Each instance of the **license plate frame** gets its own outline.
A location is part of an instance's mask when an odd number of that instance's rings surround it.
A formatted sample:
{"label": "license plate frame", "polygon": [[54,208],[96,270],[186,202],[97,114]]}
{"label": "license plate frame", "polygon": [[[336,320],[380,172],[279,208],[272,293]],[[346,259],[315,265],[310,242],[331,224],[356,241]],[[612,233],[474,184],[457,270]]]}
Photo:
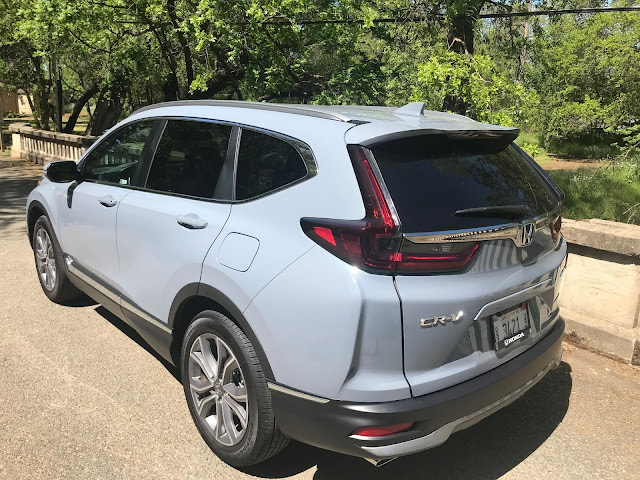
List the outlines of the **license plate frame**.
{"label": "license plate frame", "polygon": [[521,343],[525,338],[529,336],[531,328],[530,317],[526,302],[510,309],[499,313],[493,316],[492,321],[492,330],[494,339],[495,351],[501,351]]}

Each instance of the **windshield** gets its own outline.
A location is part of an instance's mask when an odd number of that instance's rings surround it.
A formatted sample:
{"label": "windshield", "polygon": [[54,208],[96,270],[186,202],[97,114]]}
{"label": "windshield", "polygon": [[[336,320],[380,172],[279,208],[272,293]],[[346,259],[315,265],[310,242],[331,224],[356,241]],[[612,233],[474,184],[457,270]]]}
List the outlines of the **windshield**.
{"label": "windshield", "polygon": [[459,211],[487,207],[510,206],[524,206],[522,218],[528,218],[549,212],[558,206],[559,198],[547,182],[512,144],[500,139],[454,138],[439,134],[398,139],[377,145],[371,148],[397,210],[405,233],[430,232],[476,228],[512,222],[519,218],[507,209],[491,209],[489,215],[461,215]]}

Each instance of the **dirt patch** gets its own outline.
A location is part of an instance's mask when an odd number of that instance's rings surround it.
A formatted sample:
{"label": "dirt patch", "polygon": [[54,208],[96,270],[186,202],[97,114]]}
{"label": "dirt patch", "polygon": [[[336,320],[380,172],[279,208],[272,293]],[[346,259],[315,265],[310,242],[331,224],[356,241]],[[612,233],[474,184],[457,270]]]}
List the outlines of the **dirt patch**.
{"label": "dirt patch", "polygon": [[571,160],[558,158],[544,165],[544,170],[575,170],[581,168],[596,168],[602,165],[604,163],[602,161],[590,159],[573,159]]}

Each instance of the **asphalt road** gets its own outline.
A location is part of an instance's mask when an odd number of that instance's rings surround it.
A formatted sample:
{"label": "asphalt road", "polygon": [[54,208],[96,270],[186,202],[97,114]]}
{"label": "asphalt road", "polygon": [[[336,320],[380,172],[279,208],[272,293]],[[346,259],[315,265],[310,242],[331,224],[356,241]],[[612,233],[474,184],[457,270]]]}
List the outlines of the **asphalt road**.
{"label": "asphalt road", "polygon": [[269,462],[241,473],[218,460],[201,440],[189,416],[180,383],[176,380],[173,370],[156,358],[134,331],[99,306],[87,301],[74,307],[62,307],[49,302],[39,287],[26,234],[23,213],[26,196],[42,169],[0,155],[0,478],[13,479],[67,478],[199,478],[293,478],[338,479],[342,478],[491,479],[640,478],[640,370],[566,344],[564,362],[518,401],[471,428],[456,434],[442,447],[397,460],[379,470],[364,461],[294,443]]}

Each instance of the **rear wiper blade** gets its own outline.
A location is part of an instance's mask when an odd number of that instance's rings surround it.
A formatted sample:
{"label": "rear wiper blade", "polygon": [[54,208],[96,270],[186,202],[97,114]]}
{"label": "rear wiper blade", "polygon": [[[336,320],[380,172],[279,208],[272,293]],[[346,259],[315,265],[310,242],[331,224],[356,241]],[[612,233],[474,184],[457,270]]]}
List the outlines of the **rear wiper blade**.
{"label": "rear wiper blade", "polygon": [[504,205],[502,206],[494,206],[482,207],[463,209],[455,211],[454,215],[461,216],[490,217],[501,217],[518,218],[531,213],[531,209],[525,205]]}

